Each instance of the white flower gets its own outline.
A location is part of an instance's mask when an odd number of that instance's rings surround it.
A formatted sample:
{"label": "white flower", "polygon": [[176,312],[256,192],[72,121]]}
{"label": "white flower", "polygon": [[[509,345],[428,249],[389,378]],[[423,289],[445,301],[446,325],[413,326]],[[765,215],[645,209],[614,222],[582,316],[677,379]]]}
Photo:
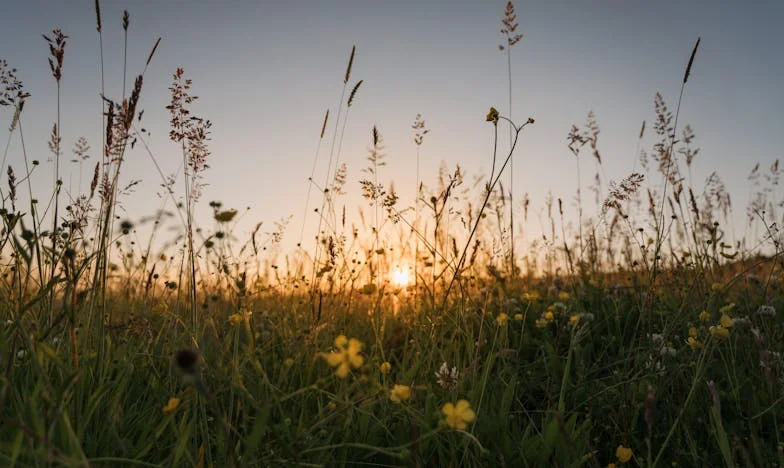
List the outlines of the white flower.
{"label": "white flower", "polygon": [[775,307],[768,305],[761,305],[757,310],[756,312],[758,315],[769,316],[773,317],[776,315],[776,311]]}
{"label": "white flower", "polygon": [[26,354],[26,350],[24,349],[19,349],[16,354],[16,359],[21,360],[25,358]]}
{"label": "white flower", "polygon": [[752,324],[751,320],[747,317],[744,317],[740,318],[732,318],[733,325],[736,326],[747,326]]}
{"label": "white flower", "polygon": [[437,378],[437,383],[443,388],[452,388],[456,387],[459,382],[459,373],[456,367],[452,367],[450,371],[446,362],[443,362],[438,372],[434,373]]}

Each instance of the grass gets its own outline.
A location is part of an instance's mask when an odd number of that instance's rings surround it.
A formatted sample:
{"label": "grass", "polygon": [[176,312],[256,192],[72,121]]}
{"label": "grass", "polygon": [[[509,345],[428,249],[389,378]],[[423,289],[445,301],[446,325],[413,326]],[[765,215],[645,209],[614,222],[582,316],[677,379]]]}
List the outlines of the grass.
{"label": "grass", "polygon": [[[562,199],[547,199],[549,235],[531,244],[511,269],[502,236],[510,221],[501,180],[525,127],[491,109],[486,118],[498,141],[499,127],[508,126],[514,139],[507,155],[494,152],[491,175],[469,185],[460,168],[442,170],[432,188],[418,181],[411,208],[377,178],[383,159],[381,134],[374,126],[363,189],[361,226],[347,223],[342,188],[348,181],[345,165],[338,166],[348,111],[362,80],[344,101],[356,49],[352,49],[337,112],[324,187],[309,179],[306,214],[312,186],[323,193],[313,256],[299,242],[297,251],[280,259],[271,254],[287,229],[286,219],[267,237],[258,236],[259,225],[241,245],[232,234],[239,212],[212,201],[213,225],[198,229],[193,214],[209,157],[209,121],[192,114],[194,84],[180,67],[173,75],[170,138],[181,149],[185,202],[177,205],[176,182],[161,175],[173,212],[160,207],[145,248],[137,246],[133,222],[115,223],[123,159],[133,147],[157,160],[138,125],[144,71],[118,102],[105,97],[105,139],[89,190],[68,202],[59,218],[60,178],[54,181],[51,193],[39,199],[28,184],[39,164],[27,160],[21,179],[9,164],[3,191],[0,280],[0,462],[6,466],[429,466],[784,466],[784,441],[781,437],[784,359],[782,235],[777,227],[778,162],[765,171],[755,166],[750,175],[749,231],[743,242],[732,243],[725,229],[733,206],[716,172],[701,189],[692,185],[691,162],[697,153],[691,127],[679,129],[662,96],[656,95],[653,149],[642,154],[639,171],[617,182],[604,181],[596,115],[569,131],[568,147],[577,159],[588,149],[595,158],[595,217],[584,216],[579,186],[578,226],[568,223]],[[24,102],[29,96],[9,65],[0,60],[0,105],[13,115],[8,137],[23,140]],[[67,59],[64,36],[55,35],[52,68],[57,86]],[[406,286],[390,282],[390,273],[407,260],[416,279]],[[181,232],[171,245],[158,239],[167,220]],[[419,115],[413,126],[417,156],[427,129]],[[58,124],[50,141],[56,159],[61,154]],[[87,142],[80,139],[75,153],[81,165]],[[316,159],[327,129],[328,113],[320,130]],[[695,45],[683,81],[684,86],[695,61]],[[98,32],[102,32],[99,2],[95,2]]]}

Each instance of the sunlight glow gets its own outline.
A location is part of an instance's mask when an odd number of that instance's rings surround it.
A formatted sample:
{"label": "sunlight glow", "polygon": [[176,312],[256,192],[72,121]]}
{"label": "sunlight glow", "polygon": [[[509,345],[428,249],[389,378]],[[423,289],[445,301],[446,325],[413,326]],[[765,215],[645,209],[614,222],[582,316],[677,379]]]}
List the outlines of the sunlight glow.
{"label": "sunlight glow", "polygon": [[394,285],[400,287],[405,287],[409,285],[411,281],[411,277],[407,268],[399,267],[392,272],[391,280]]}

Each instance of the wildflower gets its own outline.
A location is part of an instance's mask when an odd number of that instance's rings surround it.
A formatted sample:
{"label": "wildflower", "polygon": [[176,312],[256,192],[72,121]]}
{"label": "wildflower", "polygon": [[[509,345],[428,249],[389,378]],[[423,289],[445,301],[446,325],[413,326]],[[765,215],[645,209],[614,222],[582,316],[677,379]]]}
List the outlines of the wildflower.
{"label": "wildflower", "polygon": [[409,400],[411,395],[411,387],[404,385],[395,384],[390,391],[390,400],[395,403],[400,403],[403,401]]}
{"label": "wildflower", "polygon": [[747,317],[742,317],[740,318],[732,318],[732,324],[734,325],[745,326],[749,326],[752,324],[751,320]]}
{"label": "wildflower", "polygon": [[229,321],[231,325],[236,326],[242,323],[244,320],[249,319],[253,312],[241,310],[240,312],[233,314],[229,317]]}
{"label": "wildflower", "polygon": [[443,388],[452,388],[456,387],[459,382],[459,373],[455,366],[451,368],[451,371],[448,367],[447,363],[443,362],[438,372],[434,373],[437,378],[437,383]]}
{"label": "wildflower", "polygon": [[630,448],[622,446],[624,445],[619,445],[616,450],[616,456],[618,460],[622,463],[626,463],[626,462],[630,461],[633,456],[633,450]]}
{"label": "wildflower", "polygon": [[173,397],[168,400],[168,402],[162,409],[164,416],[171,414],[176,410],[180,403],[180,402],[179,398]]}
{"label": "wildflower", "polygon": [[689,333],[689,337],[693,338],[697,338],[698,334],[697,330],[695,327],[691,327],[689,330],[688,335]]}
{"label": "wildflower", "polygon": [[761,305],[757,310],[756,312],[758,315],[774,317],[776,315],[776,311],[775,307],[768,305]]}
{"label": "wildflower", "polygon": [[214,219],[219,223],[227,223],[234,219],[237,214],[237,210],[233,209],[218,212],[216,211],[214,215]]}
{"label": "wildflower", "polygon": [[544,316],[543,316],[545,320],[550,321],[554,320],[554,315],[552,311],[548,311],[546,312],[545,312]]}
{"label": "wildflower", "polygon": [[497,322],[499,327],[503,327],[505,326],[507,322],[509,317],[506,313],[500,313],[496,318],[496,322]]}
{"label": "wildflower", "polygon": [[578,315],[571,315],[569,319],[570,324],[575,325],[577,325],[578,324],[580,320],[580,316]]}
{"label": "wildflower", "polygon": [[733,325],[733,321],[731,317],[725,313],[720,317],[719,323],[722,327],[727,328],[731,328]]}
{"label": "wildflower", "polygon": [[548,324],[547,320],[543,319],[537,319],[535,322],[536,329],[537,328],[542,329],[546,327]]}
{"label": "wildflower", "polygon": [[290,368],[294,365],[295,362],[293,358],[288,358],[284,360],[283,363],[285,367]]}
{"label": "wildflower", "polygon": [[559,302],[555,302],[548,307],[548,310],[554,312],[556,309],[565,310],[568,308],[566,304],[562,302],[558,301]]}
{"label": "wildflower", "polygon": [[21,360],[25,358],[26,354],[26,350],[24,349],[19,349],[16,354],[16,359]]}
{"label": "wildflower", "polygon": [[385,361],[381,364],[379,365],[379,369],[382,374],[386,375],[390,373],[391,371],[391,363]]}
{"label": "wildflower", "polygon": [[664,336],[658,333],[654,333],[649,335],[649,337],[654,345],[656,345],[660,346],[664,344]]}
{"label": "wildflower", "polygon": [[711,319],[711,314],[706,309],[699,314],[699,319],[703,322],[709,322]]}
{"label": "wildflower", "polygon": [[687,340],[687,344],[691,347],[692,350],[696,351],[703,348],[704,346],[703,344],[694,337],[690,336]]}
{"label": "wildflower", "polygon": [[337,407],[337,405],[334,401],[330,401],[327,405],[327,407],[330,411],[334,411]]}
{"label": "wildflower", "polygon": [[722,285],[719,283],[713,283],[711,286],[711,290],[715,292],[717,292],[721,290],[722,289]]}
{"label": "wildflower", "polygon": [[476,417],[475,412],[471,409],[470,404],[467,400],[461,399],[455,404],[447,403],[442,407],[442,411],[446,418],[446,424],[453,429],[464,430],[466,429],[468,424],[474,421]]}
{"label": "wildflower", "polygon": [[362,366],[364,362],[364,358],[359,354],[362,350],[363,346],[361,342],[354,338],[349,340],[343,334],[335,338],[334,343],[336,350],[329,353],[320,353],[319,355],[326,360],[330,367],[336,368],[335,375],[340,378],[348,377],[351,367],[358,368]]}
{"label": "wildflower", "polygon": [[729,314],[735,307],[735,303],[729,303],[719,309],[719,312],[723,314]]}
{"label": "wildflower", "polygon": [[590,313],[582,313],[578,314],[578,316],[580,319],[580,320],[589,321],[593,321],[595,317],[594,314]]}
{"label": "wildflower", "polygon": [[540,298],[540,294],[536,291],[530,291],[532,292],[527,292],[523,294],[523,299],[529,302],[532,302],[537,300]]}
{"label": "wildflower", "polygon": [[486,117],[486,121],[495,123],[496,125],[499,119],[499,112],[493,107],[491,107]]}
{"label": "wildflower", "polygon": [[570,298],[571,297],[569,292],[563,291],[561,291],[558,295],[558,297],[559,301],[564,302],[568,301]]}
{"label": "wildflower", "polygon": [[617,468],[617,465],[614,463],[609,463],[606,468]]}
{"label": "wildflower", "polygon": [[713,337],[717,338],[726,339],[730,336],[730,331],[726,328],[720,325],[715,326],[710,326],[709,331]]}
{"label": "wildflower", "polygon": [[514,320],[519,321],[523,320],[523,314],[519,313],[518,313],[514,315]]}

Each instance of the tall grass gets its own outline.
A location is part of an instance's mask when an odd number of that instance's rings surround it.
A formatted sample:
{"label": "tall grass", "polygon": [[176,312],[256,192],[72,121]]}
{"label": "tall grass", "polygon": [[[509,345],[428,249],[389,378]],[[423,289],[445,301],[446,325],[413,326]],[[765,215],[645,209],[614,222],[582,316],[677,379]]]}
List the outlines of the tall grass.
{"label": "tall grass", "polygon": [[[509,119],[513,121],[512,102],[512,71],[511,48],[519,42],[523,38],[522,34],[516,32],[519,25],[513,3],[508,1],[505,9],[504,16],[502,20],[502,28],[500,31],[506,40],[505,44],[499,45],[499,51],[506,52],[507,64],[508,106]],[[514,158],[510,158],[510,162],[509,179],[510,183],[509,196],[509,236],[510,240],[509,253],[509,271],[511,275],[516,276],[515,248],[514,233],[515,229],[514,218]],[[513,148],[515,136],[514,128],[510,126],[509,133],[509,147]]]}
{"label": "tall grass", "polygon": [[[694,130],[679,125],[660,94],[654,98],[654,142],[627,177],[605,183],[598,138],[598,117],[591,112],[585,126],[571,128],[565,156],[590,149],[596,161],[593,189],[596,213],[584,212],[581,195],[574,214],[556,195],[545,200],[547,233],[524,249],[519,275],[497,244],[510,222],[502,183],[529,119],[521,124],[491,108],[485,119],[494,141],[490,174],[469,183],[462,169],[443,166],[431,187],[417,176],[413,207],[398,199],[393,183],[382,183],[382,137],[374,126],[366,172],[357,182],[372,213],[353,226],[346,215],[343,186],[352,182],[347,164],[339,164],[346,119],[361,82],[357,82],[345,101],[354,52],[345,75],[325,174],[312,173],[308,183],[323,192],[313,253],[290,255],[278,249],[290,220],[280,220],[268,234],[257,225],[242,242],[234,232],[243,214],[217,201],[210,202],[212,220],[198,220],[194,215],[209,160],[210,121],[195,114],[194,84],[181,67],[173,71],[170,103],[153,103],[170,111],[170,138],[180,151],[182,175],[166,176],[140,125],[143,79],[161,40],[157,40],[133,86],[116,101],[102,94],[103,147],[88,190],[68,201],[59,215],[57,157],[51,193],[33,194],[31,180],[40,165],[28,159],[23,128],[27,92],[11,66],[0,59],[0,108],[10,114],[9,140],[19,137],[23,172],[5,144],[0,239],[0,459],[4,466],[343,466],[363,464],[421,466],[606,466],[612,463],[645,466],[783,466],[782,413],[784,362],[782,243],[778,163],[751,171],[747,230],[742,240],[730,235],[731,199],[717,172],[709,175],[703,187],[694,186],[691,162],[698,153]],[[153,223],[146,245],[139,245],[134,220],[115,221],[118,203],[128,195],[123,163],[133,150],[147,152],[165,190],[158,210],[137,224]],[[407,286],[390,282],[390,270],[413,257],[416,282]],[[417,155],[427,129],[419,116],[413,126]],[[508,153],[497,148],[504,125],[513,133]],[[55,156],[61,146],[60,121],[51,136]],[[95,3],[103,77],[100,3]],[[695,45],[683,81],[684,86],[695,62]],[[177,229],[172,240],[161,236],[165,226]],[[320,146],[328,124],[326,114],[319,135]],[[649,144],[641,128],[638,147]],[[678,177],[685,162],[690,176]],[[52,210],[37,208],[47,198]],[[63,66],[54,53],[53,70]],[[52,39],[55,51],[65,44]]]}

